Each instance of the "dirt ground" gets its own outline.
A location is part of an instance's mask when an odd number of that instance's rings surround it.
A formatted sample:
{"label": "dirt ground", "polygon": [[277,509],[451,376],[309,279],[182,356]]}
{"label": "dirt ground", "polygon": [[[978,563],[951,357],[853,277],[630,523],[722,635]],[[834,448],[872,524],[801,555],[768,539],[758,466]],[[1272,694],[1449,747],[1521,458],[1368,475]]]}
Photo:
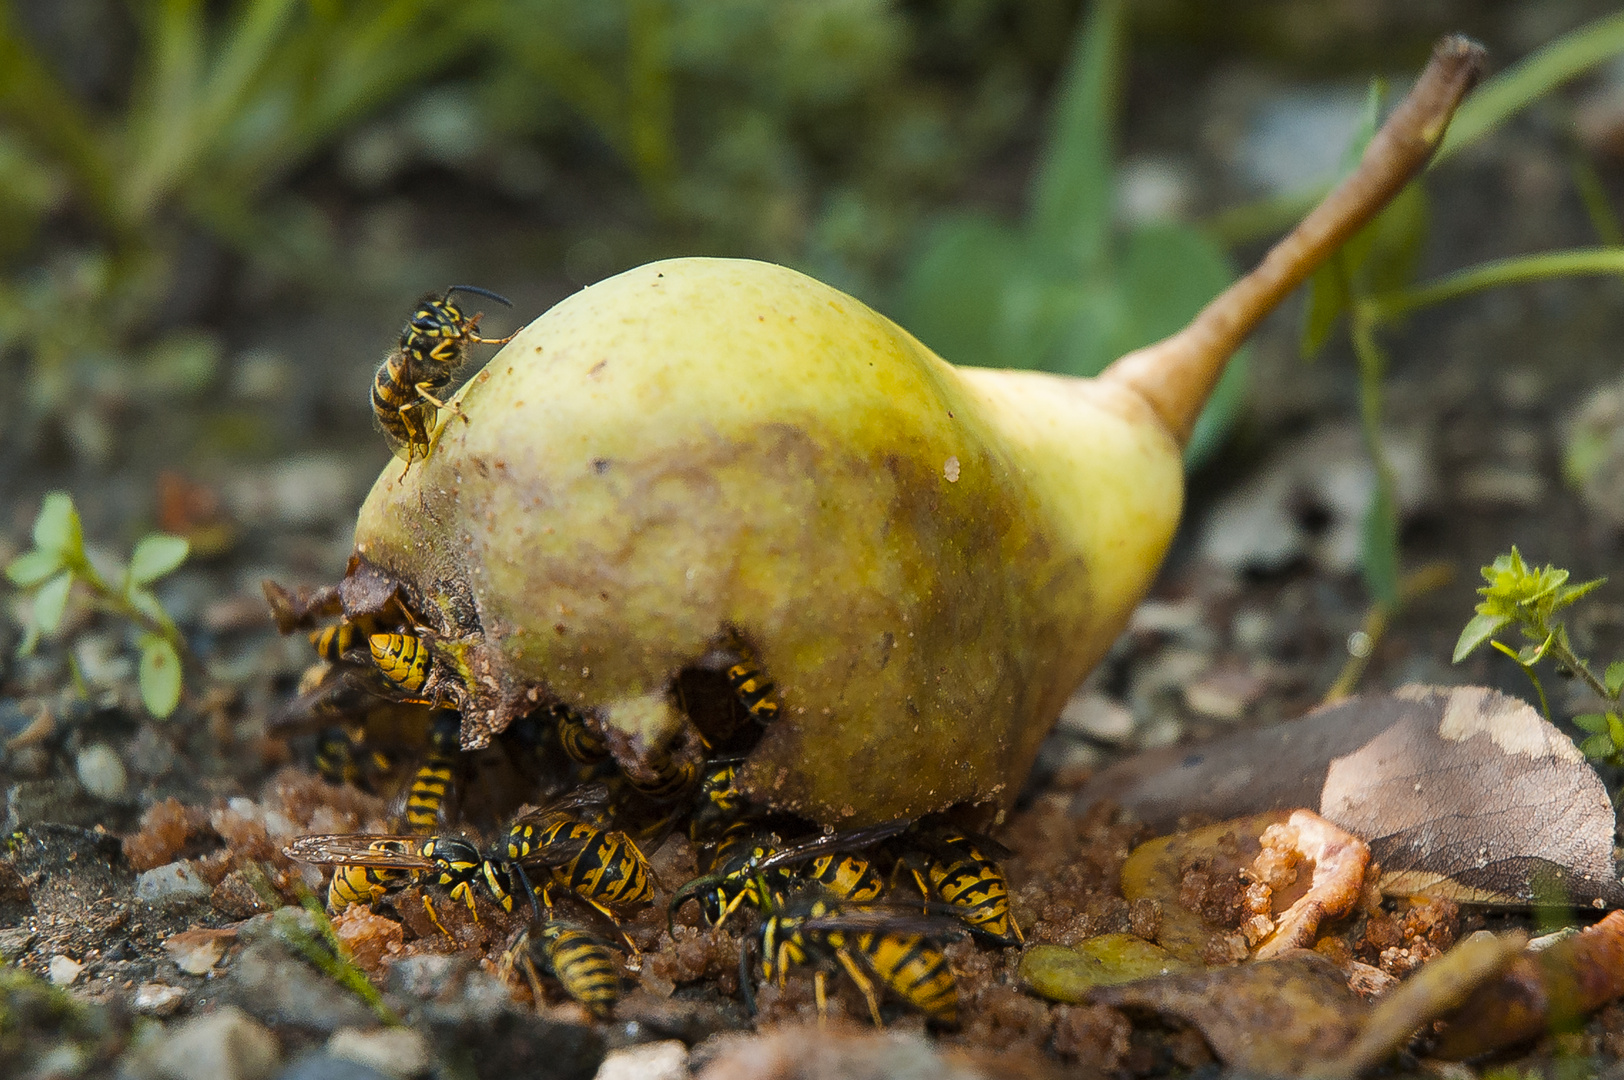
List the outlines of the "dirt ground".
{"label": "dirt ground", "polygon": [[[202,663],[176,716],[155,722],[140,709],[125,630],[88,610],[72,610],[63,637],[26,661],[10,658],[19,630],[0,626],[0,773],[8,850],[0,861],[0,958],[65,989],[65,997],[13,980],[0,993],[0,1051],[48,1076],[161,1075],[186,1022],[229,1004],[242,1012],[247,1047],[269,1030],[270,1049],[239,1054],[237,1077],[338,1077],[344,1038],[374,1039],[359,1054],[385,1076],[592,1076],[606,1053],[676,1039],[693,1071],[725,1050],[732,1033],[814,1019],[813,985],[804,976],[758,990],[754,1020],[739,998],[736,936],[702,928],[691,904],[667,932],[666,899],[695,869],[693,845],[677,834],[652,853],[657,900],[625,924],[642,957],[610,1019],[597,1019],[544,980],[542,1002],[499,962],[518,920],[482,906],[479,920],[442,898],[434,925],[414,891],[393,898],[400,922],[353,912],[336,923],[391,1008],[424,1040],[393,1060],[376,1036],[378,1012],[307,961],[320,930],[269,912],[267,887],[287,897],[323,881],[281,856],[280,836],[388,830],[388,798],[322,783],[310,769],[313,734],[275,726],[313,655],[303,635],[277,636],[259,587],[265,577],[292,587],[329,584],[343,572],[356,506],[389,453],[371,426],[366,397],[373,364],[398,330],[399,312],[351,312],[260,296],[246,282],[220,315],[234,358],[220,394],[177,415],[142,406],[108,416],[121,450],[105,465],[86,464],[49,431],[0,477],[0,557],[22,551],[43,492],[73,492],[92,542],[122,552],[147,527],[220,526],[218,549],[195,557],[159,590]],[[1300,297],[1269,322],[1252,345],[1253,391],[1244,419],[1219,458],[1191,477],[1185,526],[1147,603],[1050,740],[1012,818],[999,830],[1015,913],[1030,942],[1071,944],[1097,933],[1146,929],[1116,886],[1120,862],[1145,831],[1100,813],[1069,817],[1070,794],[1098,768],[1132,751],[1295,717],[1318,703],[1357,649],[1369,606],[1349,551],[1348,462],[1359,460],[1354,362],[1341,344],[1311,363],[1299,359]],[[1562,456],[1576,413],[1623,374],[1624,284],[1597,279],[1504,289],[1419,315],[1388,339],[1387,418],[1411,488],[1402,535],[1405,568],[1444,564],[1453,576],[1411,601],[1372,646],[1359,688],[1378,691],[1412,683],[1487,685],[1529,696],[1517,667],[1485,650],[1458,667],[1448,662],[1484,565],[1512,544],[1583,579],[1617,573],[1624,550],[1624,506],[1566,483]],[[1100,1007],[1055,1005],[1023,991],[1015,974],[1020,952],[961,939],[946,947],[959,987],[961,1024],[929,1037],[1002,1075],[1159,1076],[1216,1068],[1197,1036]],[[1429,180],[1433,213],[1422,278],[1488,258],[1596,242],[1567,171],[1571,134],[1538,110]],[[1304,85],[1255,61],[1190,71],[1154,57],[1134,73],[1125,143],[1129,160],[1178,159],[1192,176],[1220,178],[1196,202],[1209,212],[1237,193],[1219,132],[1250,104]],[[1544,1039],[1496,1062],[1546,1073],[1617,1066],[1624,1043],[1624,1011],[1613,1006],[1577,1034]],[[1624,577],[1601,590],[1574,627],[1577,646],[1594,656],[1624,657]],[[496,261],[476,276],[535,315],[575,286],[556,265],[550,273]],[[490,790],[464,808],[469,824],[488,830],[525,797],[486,779],[499,760],[472,772]],[[868,1009],[848,981],[833,978],[830,1012],[860,1031]],[[1624,207],[1624,159],[1598,156],[1598,170],[1614,207]],[[461,207],[453,235],[505,229],[493,212]],[[893,1002],[886,1017],[894,1031],[927,1032],[922,1016]],[[260,453],[223,452],[251,420]],[[484,266],[474,252],[435,252],[461,273]],[[1443,937],[1483,926],[1484,913],[1463,909]],[[1000,167],[977,179],[995,197],[1010,186]],[[1264,532],[1274,554],[1246,554]],[[443,193],[419,192],[420,212]]]}

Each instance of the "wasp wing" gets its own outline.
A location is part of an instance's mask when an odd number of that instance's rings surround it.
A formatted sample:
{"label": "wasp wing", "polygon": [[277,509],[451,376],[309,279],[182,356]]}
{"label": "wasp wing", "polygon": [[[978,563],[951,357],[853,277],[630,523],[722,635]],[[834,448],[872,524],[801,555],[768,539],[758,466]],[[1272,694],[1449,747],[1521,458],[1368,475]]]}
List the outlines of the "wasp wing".
{"label": "wasp wing", "polygon": [[828,853],[851,851],[869,847],[906,831],[912,824],[911,820],[904,819],[869,827],[824,835],[784,848],[761,862],[758,869],[765,871],[810,859]]}
{"label": "wasp wing", "polygon": [[[320,865],[355,865],[391,869],[427,869],[435,866],[434,861],[417,853],[425,837],[404,834],[313,834],[299,837],[283,848],[283,852],[289,859]],[[385,844],[398,845],[398,849],[393,849]]]}

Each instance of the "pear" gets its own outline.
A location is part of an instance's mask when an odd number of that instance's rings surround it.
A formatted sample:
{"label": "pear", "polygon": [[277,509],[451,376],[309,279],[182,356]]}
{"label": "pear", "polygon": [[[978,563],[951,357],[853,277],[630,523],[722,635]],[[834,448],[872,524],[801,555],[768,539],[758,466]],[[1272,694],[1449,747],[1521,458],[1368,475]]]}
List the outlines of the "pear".
{"label": "pear", "polygon": [[352,616],[396,594],[419,621],[436,663],[431,689],[463,708],[463,744],[476,747],[540,702],[567,702],[587,715],[630,769],[645,768],[652,754],[695,743],[673,688],[677,673],[742,644],[775,686],[780,708],[740,775],[746,794],[771,807],[844,827],[919,815],[958,804],[1009,805],[1067,697],[1105,653],[1150,585],[1178,524],[1182,502],[1181,447],[1224,363],[1261,317],[1379,209],[1426,161],[1480,65],[1479,49],[1458,37],[1441,43],[1427,72],[1371,144],[1359,169],[1251,272],[1172,338],[1123,358],[1096,379],[953,366],[858,300],[785,267],[744,260],[685,258],[645,265],[577,292],[522,329],[458,394],[459,414],[443,412],[426,462],[386,467],[361,510],[345,600]]}

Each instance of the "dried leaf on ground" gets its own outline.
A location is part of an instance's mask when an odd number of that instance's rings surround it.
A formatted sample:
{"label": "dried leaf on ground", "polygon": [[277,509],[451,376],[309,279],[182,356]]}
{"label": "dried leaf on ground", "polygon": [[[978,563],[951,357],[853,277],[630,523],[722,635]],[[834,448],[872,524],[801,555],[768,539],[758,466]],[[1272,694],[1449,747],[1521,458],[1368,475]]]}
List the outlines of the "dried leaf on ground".
{"label": "dried leaf on ground", "polygon": [[1381,889],[1391,895],[1433,895],[1464,902],[1520,905],[1557,895],[1596,907],[1624,905],[1624,890],[1612,869],[1613,812],[1602,783],[1571,741],[1524,702],[1489,689],[1408,687],[1391,694],[1356,697],[1297,720],[1199,747],[1173,747],[1138,755],[1103,773],[1080,792],[1074,805],[1079,812],[1106,798],[1116,801],[1137,818],[1164,829],[1189,813],[1227,818],[1299,806],[1317,807],[1322,816],[1366,840],[1383,870]]}
{"label": "dried leaf on ground", "polygon": [[1589,1013],[1624,994],[1624,912],[1613,912],[1594,926],[1538,952],[1528,951],[1519,955],[1501,977],[1478,988],[1455,1013],[1433,1050],[1435,1057],[1458,1061],[1504,1047],[1546,1032],[1575,1026]]}

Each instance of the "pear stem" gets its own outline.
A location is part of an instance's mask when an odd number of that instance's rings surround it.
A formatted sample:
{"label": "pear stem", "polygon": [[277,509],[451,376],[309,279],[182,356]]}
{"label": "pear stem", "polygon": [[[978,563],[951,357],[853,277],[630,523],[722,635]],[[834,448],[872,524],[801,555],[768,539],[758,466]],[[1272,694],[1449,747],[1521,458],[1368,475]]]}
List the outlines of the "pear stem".
{"label": "pear stem", "polygon": [[1442,139],[1454,111],[1481,74],[1486,54],[1481,46],[1459,34],[1442,38],[1417,83],[1370,141],[1357,168],[1267,254],[1261,263],[1208,304],[1183,331],[1119,358],[1099,376],[1126,386],[1144,398],[1182,445],[1186,444],[1198,417],[1227,362],[1260,321],[1388,203],[1427,162]]}

